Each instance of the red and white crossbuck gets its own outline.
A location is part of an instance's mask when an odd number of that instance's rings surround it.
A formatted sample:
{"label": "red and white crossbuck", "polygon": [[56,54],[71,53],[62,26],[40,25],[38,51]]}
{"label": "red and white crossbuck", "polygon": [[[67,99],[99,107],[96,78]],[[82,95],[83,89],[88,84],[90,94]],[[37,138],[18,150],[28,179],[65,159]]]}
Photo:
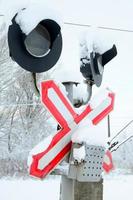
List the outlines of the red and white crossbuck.
{"label": "red and white crossbuck", "polygon": [[[53,138],[51,142],[46,149],[43,150],[43,151],[32,156],[32,162],[30,166],[30,175],[41,178],[43,178],[47,175],[63,160],[66,155],[70,152],[72,144],[71,137],[72,135],[76,130],[80,124],[80,122],[86,118],[86,117],[90,120],[91,120],[94,125],[96,125],[106,116],[112,111],[114,103],[114,94],[110,90],[106,89],[106,93],[105,97],[100,99],[101,98],[94,97],[86,107],[84,111],[80,114],[76,113],[73,106],[66,96],[63,93],[58,86],[53,80],[49,80],[41,83],[41,98],[42,102],[45,106],[55,118],[58,124],[60,124],[61,128]],[[98,102],[94,103],[93,102],[96,98]]]}

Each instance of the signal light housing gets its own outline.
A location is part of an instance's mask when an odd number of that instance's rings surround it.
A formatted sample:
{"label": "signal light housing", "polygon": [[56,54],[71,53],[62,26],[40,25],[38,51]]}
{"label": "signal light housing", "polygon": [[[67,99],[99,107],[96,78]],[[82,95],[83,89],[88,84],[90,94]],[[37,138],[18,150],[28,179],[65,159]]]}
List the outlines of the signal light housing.
{"label": "signal light housing", "polygon": [[8,42],[10,54],[11,58],[23,68],[28,71],[36,73],[39,73],[47,71],[53,67],[55,65],[59,58],[62,50],[62,41],[61,28],[59,24],[55,21],[52,19],[45,19],[41,21],[37,25],[34,30],[33,30],[27,35],[23,33],[19,25],[15,21],[17,14],[12,18],[12,23],[9,27],[8,34]]}
{"label": "signal light housing", "polygon": [[81,57],[81,63],[82,63],[80,67],[80,71],[85,79],[91,82],[93,83],[91,84],[96,84],[97,87],[101,87],[100,86],[102,82],[102,79],[104,70],[104,66],[110,61],[117,55],[117,50],[115,45],[113,45],[113,47],[102,54],[97,53],[93,52],[90,53],[90,59],[87,63],[83,63],[82,60],[83,60]]}

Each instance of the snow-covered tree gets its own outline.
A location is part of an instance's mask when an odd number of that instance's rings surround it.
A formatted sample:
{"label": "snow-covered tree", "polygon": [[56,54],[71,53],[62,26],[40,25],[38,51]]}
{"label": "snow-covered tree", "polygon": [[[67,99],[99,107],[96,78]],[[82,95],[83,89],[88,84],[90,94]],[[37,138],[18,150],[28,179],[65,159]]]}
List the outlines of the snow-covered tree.
{"label": "snow-covered tree", "polygon": [[49,116],[44,107],[40,101],[40,96],[38,88],[39,80],[45,80],[50,75],[46,73],[40,75],[36,75],[26,71],[13,62],[9,56],[9,51],[7,43],[7,37],[5,29],[5,23],[0,27],[0,74],[0,158],[1,162],[0,171],[1,176],[3,175],[10,174],[10,175],[16,172],[22,173],[27,172],[27,166],[26,162],[29,151],[39,142],[51,132],[52,128],[49,122]]}

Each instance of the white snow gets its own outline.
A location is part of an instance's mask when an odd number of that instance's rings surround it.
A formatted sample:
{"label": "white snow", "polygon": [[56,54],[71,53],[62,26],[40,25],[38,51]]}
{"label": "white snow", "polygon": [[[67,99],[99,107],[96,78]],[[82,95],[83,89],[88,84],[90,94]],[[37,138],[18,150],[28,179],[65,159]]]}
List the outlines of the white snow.
{"label": "white snow", "polygon": [[[106,73],[104,81],[106,84],[112,84],[112,87],[117,88],[117,94],[118,104],[119,110],[115,109],[119,117],[123,114],[124,118],[123,119],[124,123],[128,116],[132,117],[132,100],[131,95],[129,92],[132,88],[132,69],[131,65],[132,53],[132,34],[130,33],[119,32],[113,31],[112,35],[114,34],[118,41],[117,40],[119,51],[119,57],[118,62],[114,62],[114,65],[111,64]],[[68,7],[71,11],[65,10],[68,16],[69,21],[74,21],[71,15],[76,18],[75,11],[78,17],[75,21],[77,23],[78,18],[84,23],[93,23],[95,21],[100,24],[109,26],[110,24],[114,27],[118,28],[122,28],[124,23],[131,22],[126,15],[132,13],[132,7],[130,2],[124,2],[125,6],[122,6],[120,13],[118,12],[121,2],[119,1],[109,2],[105,1],[104,4],[106,4],[106,9],[102,2],[100,2],[96,9],[95,3],[99,3],[95,1],[93,2],[85,1],[84,3],[75,1],[71,2],[68,1]],[[1,199],[6,200],[19,200],[23,199],[27,200],[32,199],[32,200],[36,199],[40,200],[45,198],[50,199],[59,199],[59,181],[54,181],[54,184],[51,180],[49,181],[23,181],[0,181],[1,195]],[[123,200],[131,200],[133,194],[132,190],[133,176],[121,176],[121,175],[116,178],[112,177],[108,179],[105,178],[104,185],[104,200],[120,199]],[[63,59],[66,66],[66,70],[62,69],[61,76],[58,78],[64,82],[67,81],[74,81],[78,82],[80,80],[76,78],[77,74],[77,70],[72,70],[72,72],[68,71],[76,65],[72,62],[74,53],[70,52],[75,50],[73,46],[70,46],[73,48],[68,48],[68,52],[70,56],[68,60],[68,53],[66,56],[67,59]],[[92,41],[88,39],[89,33],[86,37],[84,45],[85,45],[81,56],[88,55],[88,51],[92,50],[92,46],[97,52],[103,52],[108,49],[108,45],[104,47],[105,43],[105,38],[102,43],[96,36],[97,42],[95,43],[92,42],[94,40],[92,36]],[[4,9],[8,7],[7,11],[3,14],[10,15],[9,20],[13,19],[12,18],[18,11],[27,6],[28,0],[18,1],[8,1],[8,3],[4,0]],[[123,73],[121,69],[125,67],[126,65],[129,72],[130,76],[125,77],[125,73]],[[79,2],[83,5],[81,14],[79,15],[78,9],[73,10],[75,7],[75,2],[78,8],[82,8],[78,5]],[[103,133],[103,128],[101,128],[99,123],[99,129],[96,131],[97,135]],[[122,72],[119,81],[116,76],[120,71]],[[130,6],[131,12],[127,13],[127,5]],[[92,9],[88,11],[88,7],[87,3],[90,4],[89,8],[93,5]],[[115,16],[112,15],[112,10],[115,11]],[[131,28],[131,26],[126,26],[125,29]],[[120,117],[119,124],[123,125],[122,124]],[[70,36],[69,35],[67,41],[70,41]],[[74,5],[74,7],[70,6],[70,3]],[[114,129],[113,122],[111,128]],[[86,17],[86,13],[89,15],[89,17]],[[111,122],[114,118],[112,115]],[[81,16],[85,16],[84,20]],[[112,7],[109,6],[112,2]],[[124,21],[126,16],[127,21]],[[67,70],[69,64],[70,68]],[[114,23],[116,19],[117,23]],[[125,84],[126,80],[128,84]],[[87,135],[89,129],[86,132]],[[81,129],[82,133],[84,131]],[[2,8],[0,5],[0,9]],[[127,54],[124,52],[128,52]],[[123,16],[123,18],[120,17]]]}
{"label": "white snow", "polygon": [[[108,88],[105,89],[103,89],[98,91],[98,95],[97,96],[93,96],[89,102],[92,109],[93,108],[94,109],[99,105],[106,99],[107,99],[107,97],[109,93],[109,90],[111,94],[111,90]],[[110,97],[109,100],[110,101],[111,101]]]}
{"label": "white snow", "polygon": [[81,121],[80,125],[79,125],[77,130],[76,130],[72,136],[72,139],[73,143],[79,143],[79,144],[83,142],[87,143],[89,145],[95,145],[102,146],[106,146],[107,141],[107,137],[106,130],[104,126],[106,124],[101,123],[97,125],[93,125],[91,121],[87,118],[84,119],[86,120]]}
{"label": "white snow", "polygon": [[[90,52],[94,51],[99,53],[103,53],[109,49],[112,48],[113,44],[111,40],[102,35],[96,28],[95,32],[94,29],[88,31],[83,34],[79,41],[79,38],[74,31],[66,31],[68,30],[64,28],[62,29],[63,41],[63,48],[59,63],[56,69],[53,71],[52,76],[53,79],[63,82],[71,82],[82,83],[84,78],[80,72],[80,58],[84,58],[85,57],[89,59]],[[76,95],[78,91],[78,94],[78,98],[79,96],[81,100],[82,98],[81,96],[83,94],[83,101],[86,101],[88,95],[87,95],[86,91],[85,93],[86,87],[82,84],[78,86],[78,89],[74,88],[75,91],[76,89],[76,94],[74,90],[74,95]],[[85,62],[89,62],[87,61],[85,60]],[[80,94],[81,91],[81,95],[80,96],[79,93]]]}
{"label": "white snow", "polygon": [[83,161],[84,160],[85,160],[86,153],[85,150],[85,145],[80,146],[82,147],[77,148],[73,148],[73,156],[74,160],[75,160],[79,163]]}
{"label": "white snow", "polygon": [[41,180],[36,180],[32,179],[26,180],[4,180],[0,181],[1,193],[0,197],[1,199],[2,200],[30,200],[28,199],[35,200],[45,200],[43,199],[49,200],[47,199],[53,200],[57,200],[59,199],[60,187],[60,179],[58,178],[59,179]]}
{"label": "white snow", "polygon": [[132,199],[133,191],[132,187],[133,179],[133,175],[115,175],[112,177],[113,176],[105,177],[104,184],[104,190],[103,194],[104,200],[119,200],[117,199],[122,200],[130,200]]}
{"label": "white snow", "polygon": [[80,102],[84,104],[88,102],[91,96],[91,86],[88,85],[83,82],[81,82],[81,83],[76,86],[77,85],[73,85],[73,102],[75,103],[80,101]]}
{"label": "white snow", "polygon": [[39,22],[45,19],[50,19],[56,21],[61,27],[63,23],[59,12],[55,10],[51,4],[52,3],[48,4],[44,3],[40,3],[32,4],[29,6],[25,8],[27,9],[22,10],[18,13],[16,17],[16,21],[19,25],[23,33],[25,33],[27,36],[39,23]]}
{"label": "white snow", "polygon": [[80,59],[79,42],[78,37],[75,37],[75,34],[72,32],[68,32],[64,29],[62,29],[63,45],[62,53],[60,59],[59,63],[57,67],[58,68],[54,70],[52,74],[52,78],[61,82],[74,82],[78,83],[83,81],[83,78],[81,73],[80,72]]}
{"label": "white snow", "polygon": [[[17,16],[17,20],[21,27],[23,31],[24,32],[28,34],[37,24],[39,19],[40,20],[46,17],[46,18],[50,18],[57,21],[60,24],[58,25],[62,25],[62,16],[61,11],[59,7],[59,3],[58,5],[57,2],[53,0],[52,2],[47,0],[26,0],[18,1],[16,0],[8,1],[8,3],[4,0],[2,0],[0,4],[0,14],[4,15],[7,26],[7,29],[11,22],[12,18],[19,12],[20,12],[20,15]],[[23,10],[24,8],[28,8],[23,12],[21,12],[22,8]]]}
{"label": "white snow", "polygon": [[[41,180],[28,179],[24,180],[20,179],[16,180],[17,179],[9,180],[2,180],[1,178],[0,182],[1,194],[0,193],[1,200],[29,200],[29,199],[36,200],[42,200],[46,199],[55,200],[59,200],[60,188],[60,178],[56,178],[54,179]],[[103,200],[126,200],[132,200],[133,192],[132,187],[133,179],[133,175],[127,175],[117,174],[113,173],[115,174],[104,176],[103,189]]]}
{"label": "white snow", "polygon": [[110,38],[103,36],[103,35],[98,28],[94,27],[93,27],[88,30],[83,32],[80,37],[80,57],[83,58],[88,58],[89,60],[90,53],[94,51],[95,52],[101,54],[102,54],[108,50],[113,47],[113,42]]}
{"label": "white snow", "polygon": [[[107,125],[101,122],[99,124],[95,125],[93,125],[89,118],[90,117],[86,117],[83,121],[81,121],[79,125],[77,130],[76,130],[72,136],[72,140],[74,143],[78,143],[87,142],[87,144],[92,145],[97,145],[106,146],[107,140],[106,136],[107,136],[106,132],[107,130],[105,128],[106,126]],[[104,89],[100,91],[99,92],[97,95],[93,96],[89,103],[92,109],[94,109],[98,108],[100,104],[104,101],[106,101],[106,102],[109,106],[111,101],[110,97],[108,97],[108,95],[110,91],[109,89]],[[81,108],[77,109],[77,112],[80,113],[84,110],[86,106],[82,106]]]}
{"label": "white snow", "polygon": [[11,24],[11,21],[13,17],[14,17],[16,13],[20,11],[22,9],[28,6],[30,2],[29,0],[17,1],[16,0],[8,1],[8,4],[7,2],[3,0],[1,3],[0,9],[0,13],[3,15],[4,15],[7,26]]}

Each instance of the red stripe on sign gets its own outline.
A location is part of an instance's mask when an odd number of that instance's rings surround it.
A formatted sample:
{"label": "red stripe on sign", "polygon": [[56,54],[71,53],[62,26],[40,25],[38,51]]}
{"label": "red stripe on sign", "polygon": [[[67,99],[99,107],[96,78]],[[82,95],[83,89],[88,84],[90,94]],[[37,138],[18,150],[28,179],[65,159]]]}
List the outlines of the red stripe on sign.
{"label": "red stripe on sign", "polygon": [[96,125],[106,116],[113,110],[114,104],[114,100],[115,94],[113,93],[111,93],[108,95],[111,99],[111,104],[104,110],[92,120],[92,122],[95,126]]}
{"label": "red stripe on sign", "polygon": [[[62,93],[60,89],[55,83],[53,80],[49,80],[51,81],[43,82],[41,84],[41,91],[42,97],[42,101],[46,106],[45,102],[45,98],[46,99],[48,95],[47,96],[48,89],[53,88],[57,95],[61,100],[72,116],[74,119],[77,115],[77,114],[73,108],[73,105],[69,102],[67,97]],[[50,101],[50,100],[48,97],[49,101]],[[48,108],[49,110],[49,105]],[[53,116],[53,111],[52,114]]]}
{"label": "red stripe on sign", "polygon": [[60,130],[53,138],[50,144],[47,149],[46,148],[43,152],[36,154],[38,155],[32,156],[35,158],[39,160],[45,155],[56,145],[58,145],[58,144],[66,134],[70,134],[70,128],[69,127],[65,127],[65,129]]}
{"label": "red stripe on sign", "polygon": [[[40,178],[43,178],[53,171],[53,170],[64,158],[70,151],[71,150],[72,142],[69,142],[55,157],[43,170],[41,170],[37,168],[38,166],[38,162],[39,161],[35,160],[37,162],[33,162],[33,166],[32,164],[30,170],[30,175],[36,176]],[[34,160],[34,155],[33,158]]]}
{"label": "red stripe on sign", "polygon": [[65,127],[65,129],[60,130],[53,138],[50,144],[47,149],[46,149],[42,152],[35,155],[33,155],[33,159],[32,163],[30,167],[30,174],[34,175],[35,176],[36,176],[36,172],[35,174],[36,171],[36,169],[38,174],[38,169],[40,173],[42,170],[39,170],[38,168],[38,163],[40,159],[48,153],[49,153],[50,150],[53,149],[54,146],[58,145],[58,144],[63,137],[67,134],[70,134],[70,129],[67,125],[67,127]]}
{"label": "red stripe on sign", "polygon": [[[93,109],[92,109],[89,104],[81,114],[77,114],[74,110],[72,105],[71,104],[60,90],[60,88],[53,82],[55,81],[49,80],[51,81],[43,82],[41,85],[41,91],[42,97],[41,95],[42,101],[43,103],[62,127],[62,131],[61,129],[53,138],[47,149],[44,149],[44,151],[33,156],[33,160],[31,165],[30,168],[30,174],[34,176],[42,178],[44,177],[52,171],[56,166],[56,165],[60,163],[65,156],[66,155],[70,152],[72,142],[67,140],[67,142],[63,143],[61,146],[62,150],[61,148],[60,153],[59,150],[54,151],[56,147],[60,147],[60,142],[66,134],[70,134],[71,130],[69,127],[69,125],[65,119],[63,115],[63,113],[60,113],[59,108],[56,107],[56,102],[52,102],[52,100],[48,95],[49,89],[53,89],[55,93],[62,102],[68,111],[72,116],[74,122],[75,120],[76,124],[80,123],[89,113],[93,112]],[[109,97],[111,98],[111,102],[106,109],[102,108],[105,109],[96,117],[92,120],[93,124],[97,124],[99,122],[113,109],[114,101],[114,95],[113,93],[109,93]],[[43,159],[45,160],[42,160],[42,164],[44,164],[45,165],[39,168],[39,162],[42,158]],[[55,152],[55,157],[49,157],[53,154],[49,154],[50,152],[54,154]],[[51,150],[54,148],[52,152]],[[47,161],[46,162],[46,163],[43,162]]]}
{"label": "red stripe on sign", "polygon": [[87,105],[87,106],[84,111],[80,114],[74,119],[77,124],[81,121],[83,120],[81,119],[84,119],[92,110],[90,106],[91,105]]}
{"label": "red stripe on sign", "polygon": [[[68,126],[67,123],[67,122],[64,118],[62,114],[61,114],[53,103],[48,97],[48,91],[47,87],[44,86],[46,85],[42,85],[42,89],[43,91],[41,96],[43,104],[44,104],[54,117],[61,126],[62,127]],[[50,82],[49,86],[50,88],[50,84],[51,84]]]}
{"label": "red stripe on sign", "polygon": [[103,161],[103,165],[102,166],[104,170],[108,173],[112,170],[114,169],[113,161],[111,152],[108,150],[107,149],[105,156],[109,157],[108,158],[109,163],[106,163],[106,161]]}

